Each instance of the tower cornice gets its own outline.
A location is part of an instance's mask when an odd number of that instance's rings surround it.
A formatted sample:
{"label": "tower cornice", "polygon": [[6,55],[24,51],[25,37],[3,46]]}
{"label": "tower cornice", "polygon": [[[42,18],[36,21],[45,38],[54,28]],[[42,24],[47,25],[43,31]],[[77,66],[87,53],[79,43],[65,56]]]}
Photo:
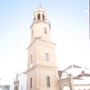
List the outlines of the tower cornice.
{"label": "tower cornice", "polygon": [[42,21],[37,21],[39,22],[33,22],[30,27],[30,31],[31,30],[34,24],[44,23],[49,25],[50,31],[51,29],[51,25],[49,21],[48,22],[44,21],[40,22]]}
{"label": "tower cornice", "polygon": [[40,40],[40,37],[36,38],[35,38],[28,47],[27,49],[28,49],[37,41],[49,44],[56,45],[56,43],[48,42],[50,41]]}
{"label": "tower cornice", "polygon": [[28,69],[27,70],[25,73],[26,74],[30,71],[31,71],[36,68],[41,68],[42,69],[43,68],[48,70],[55,69],[56,70],[57,69],[58,71],[58,67],[51,66],[41,65],[37,64],[32,67]]}

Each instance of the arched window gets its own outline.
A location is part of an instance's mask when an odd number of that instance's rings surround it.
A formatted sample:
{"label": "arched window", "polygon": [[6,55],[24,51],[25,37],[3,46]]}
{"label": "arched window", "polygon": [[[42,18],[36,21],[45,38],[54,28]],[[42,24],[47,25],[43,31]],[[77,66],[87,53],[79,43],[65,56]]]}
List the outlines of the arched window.
{"label": "arched window", "polygon": [[35,16],[34,18],[34,22],[36,20]]}
{"label": "arched window", "polygon": [[49,57],[48,53],[45,53],[45,60],[48,61],[49,59]]}
{"label": "arched window", "polygon": [[44,33],[47,34],[47,30],[48,29],[44,28]]}
{"label": "arched window", "polygon": [[45,15],[43,13],[42,15],[42,19],[44,22],[45,18]]}
{"label": "arched window", "polygon": [[30,88],[32,88],[32,78],[30,78]]}
{"label": "arched window", "polygon": [[48,75],[46,78],[46,84],[49,89],[50,87],[50,77]]}
{"label": "arched window", "polygon": [[40,12],[37,17],[38,20],[40,20]]}

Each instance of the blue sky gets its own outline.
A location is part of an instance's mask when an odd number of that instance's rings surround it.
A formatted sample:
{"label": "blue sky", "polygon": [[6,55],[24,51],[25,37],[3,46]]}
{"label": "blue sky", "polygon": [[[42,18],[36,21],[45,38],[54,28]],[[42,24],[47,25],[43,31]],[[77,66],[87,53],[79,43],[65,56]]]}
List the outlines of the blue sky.
{"label": "blue sky", "polygon": [[33,16],[33,11],[39,6],[40,2],[42,6],[43,7],[47,10],[49,18],[51,25],[51,33],[52,41],[56,43],[56,60],[60,69],[62,69],[65,67],[66,67],[71,64],[75,64],[80,65],[84,67],[90,67],[89,61],[90,59],[90,45],[88,23],[88,0],[1,0],[0,3],[0,78],[2,78],[2,80],[0,83],[10,83],[10,80],[12,80],[14,76],[17,72],[21,72],[25,70],[26,70],[27,60],[27,49],[26,49],[30,43],[30,25],[32,24]]}

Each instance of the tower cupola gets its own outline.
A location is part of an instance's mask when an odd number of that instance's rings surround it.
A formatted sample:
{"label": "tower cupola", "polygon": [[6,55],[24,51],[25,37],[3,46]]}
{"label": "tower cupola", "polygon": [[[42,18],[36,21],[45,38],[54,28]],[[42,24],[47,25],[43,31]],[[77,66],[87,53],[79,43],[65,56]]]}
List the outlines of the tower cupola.
{"label": "tower cupola", "polygon": [[40,7],[38,8],[34,11],[34,22],[41,22],[39,21],[47,22],[48,21],[47,17],[47,13],[45,9]]}

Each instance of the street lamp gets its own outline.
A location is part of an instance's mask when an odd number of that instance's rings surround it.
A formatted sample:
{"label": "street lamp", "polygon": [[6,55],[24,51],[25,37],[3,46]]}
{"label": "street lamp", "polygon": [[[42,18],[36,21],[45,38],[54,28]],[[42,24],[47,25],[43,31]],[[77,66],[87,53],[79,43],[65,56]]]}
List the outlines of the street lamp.
{"label": "street lamp", "polygon": [[60,82],[61,81],[62,71],[58,71],[59,81],[59,87],[58,85],[59,89],[60,90],[62,90]]}
{"label": "street lamp", "polygon": [[72,76],[73,75],[69,74],[69,80],[70,86],[69,84],[70,90],[73,90],[72,78]]}

